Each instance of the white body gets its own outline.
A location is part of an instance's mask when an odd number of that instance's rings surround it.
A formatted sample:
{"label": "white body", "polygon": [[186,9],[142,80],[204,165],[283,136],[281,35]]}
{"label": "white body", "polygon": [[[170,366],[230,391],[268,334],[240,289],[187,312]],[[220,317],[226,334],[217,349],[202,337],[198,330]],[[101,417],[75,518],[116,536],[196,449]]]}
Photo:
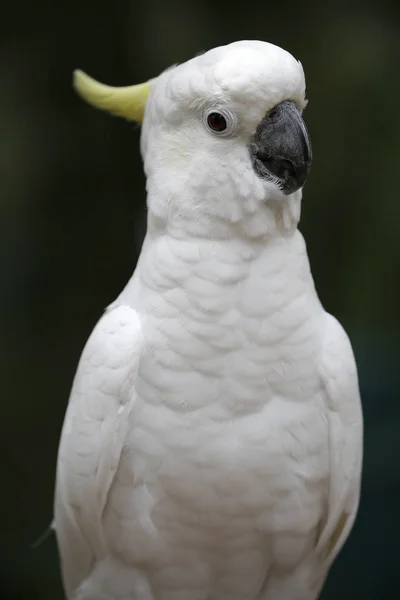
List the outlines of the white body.
{"label": "white body", "polygon": [[355,363],[347,336],[337,321],[323,310],[314,287],[303,238],[296,227],[300,211],[300,191],[280,203],[260,204],[246,211],[233,223],[227,219],[210,234],[208,219],[200,215],[197,220],[160,218],[160,190],[152,205],[154,179],[147,164],[149,195],[149,226],[139,263],[129,284],[98,323],[84,351],[75,380],[60,445],[55,508],[55,522],[68,600],[316,600],[329,568],[352,528],[358,505],[362,449],[362,419]]}

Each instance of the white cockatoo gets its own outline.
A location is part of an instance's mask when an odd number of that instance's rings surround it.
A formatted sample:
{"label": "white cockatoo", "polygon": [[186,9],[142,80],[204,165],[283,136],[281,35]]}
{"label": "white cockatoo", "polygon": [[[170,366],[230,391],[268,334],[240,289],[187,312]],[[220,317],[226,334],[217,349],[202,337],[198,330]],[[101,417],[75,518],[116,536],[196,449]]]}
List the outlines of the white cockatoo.
{"label": "white cockatoo", "polygon": [[302,189],[311,164],[311,144],[302,116],[306,103],[304,74],[301,64],[280,47],[258,41],[241,41],[208,51],[138,86],[110,88],[76,71],[75,88],[89,103],[142,124],[141,149],[147,181],[148,224],[146,237],[135,272],[118,298],[106,310],[87,342],[75,378],[60,441],[55,498],[55,524],[66,596],[70,600],[316,600],[330,567],[352,529],[359,502],[363,428],[356,365],[348,338],[338,321],[323,310],[314,286],[303,237],[298,230]]}

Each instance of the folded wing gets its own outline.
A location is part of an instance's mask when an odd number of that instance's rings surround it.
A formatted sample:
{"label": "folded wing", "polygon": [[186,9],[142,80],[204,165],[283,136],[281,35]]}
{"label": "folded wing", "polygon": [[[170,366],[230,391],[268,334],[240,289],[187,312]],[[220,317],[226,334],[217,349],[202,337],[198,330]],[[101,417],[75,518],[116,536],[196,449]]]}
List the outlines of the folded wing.
{"label": "folded wing", "polygon": [[82,354],[75,378],[63,427],[58,457],[55,502],[55,526],[61,561],[65,591],[68,599],[90,572],[94,564],[107,554],[107,545],[103,535],[102,518],[107,502],[108,494],[118,467],[129,423],[129,416],[134,400],[133,383],[135,378],[141,346],[141,334],[139,317],[135,311],[126,306],[118,306],[107,311],[95,327]]}

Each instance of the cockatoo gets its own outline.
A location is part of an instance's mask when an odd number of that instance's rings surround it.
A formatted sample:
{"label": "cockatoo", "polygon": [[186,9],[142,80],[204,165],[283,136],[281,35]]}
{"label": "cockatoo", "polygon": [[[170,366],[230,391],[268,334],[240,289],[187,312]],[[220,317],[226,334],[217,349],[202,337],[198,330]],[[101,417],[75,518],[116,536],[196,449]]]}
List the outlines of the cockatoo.
{"label": "cockatoo", "polygon": [[81,96],[94,106],[142,124],[141,149],[147,181],[148,230],[133,277],[96,325],[83,352],[74,381],[60,441],[55,494],[55,525],[66,595],[69,600],[316,600],[331,566],[352,528],[359,502],[363,427],[356,365],[348,337],[338,321],[323,310],[315,289],[303,238],[297,228],[303,187],[311,164],[311,145],[302,114],[306,105],[303,67],[292,55],[275,45],[258,41],[239,41],[207,52],[167,70],[145,84],[116,89],[99,83],[78,70],[74,85]]}

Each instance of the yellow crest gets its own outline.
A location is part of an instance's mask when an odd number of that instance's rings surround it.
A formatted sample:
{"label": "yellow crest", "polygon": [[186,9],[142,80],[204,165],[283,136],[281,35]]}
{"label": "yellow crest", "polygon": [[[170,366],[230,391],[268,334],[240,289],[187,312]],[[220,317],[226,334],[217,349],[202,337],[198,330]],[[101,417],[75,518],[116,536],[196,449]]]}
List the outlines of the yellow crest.
{"label": "yellow crest", "polygon": [[79,69],[74,72],[73,84],[75,89],[84,100],[95,107],[136,122],[141,123],[143,120],[145,108],[148,96],[150,92],[150,82],[136,85],[124,87],[114,87],[103,84],[95,80]]}

